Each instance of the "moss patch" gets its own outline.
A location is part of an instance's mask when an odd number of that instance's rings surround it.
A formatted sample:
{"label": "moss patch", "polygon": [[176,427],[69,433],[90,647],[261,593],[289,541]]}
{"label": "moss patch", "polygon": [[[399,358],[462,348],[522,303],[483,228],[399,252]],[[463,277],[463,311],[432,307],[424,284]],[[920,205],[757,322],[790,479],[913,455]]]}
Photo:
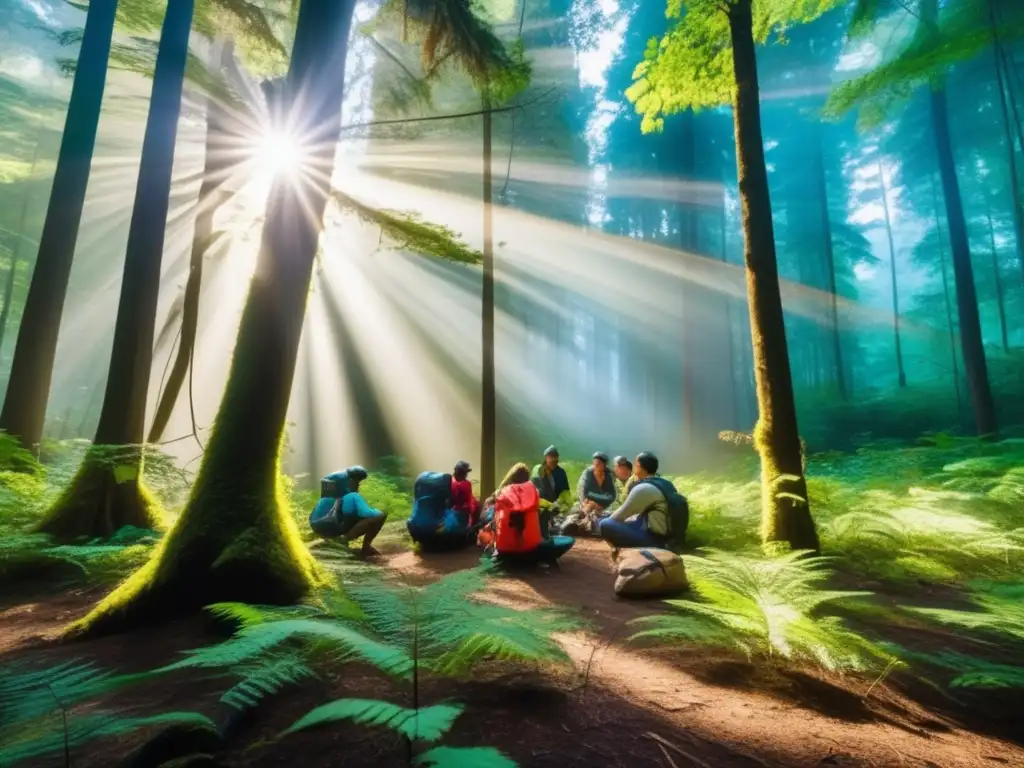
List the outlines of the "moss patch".
{"label": "moss patch", "polygon": [[73,541],[83,538],[110,538],[119,530],[127,526],[143,529],[157,530],[163,527],[163,514],[158,502],[139,479],[139,461],[136,447],[95,446],[89,450],[71,481],[47,512],[37,527],[38,532],[48,534],[58,541]]}

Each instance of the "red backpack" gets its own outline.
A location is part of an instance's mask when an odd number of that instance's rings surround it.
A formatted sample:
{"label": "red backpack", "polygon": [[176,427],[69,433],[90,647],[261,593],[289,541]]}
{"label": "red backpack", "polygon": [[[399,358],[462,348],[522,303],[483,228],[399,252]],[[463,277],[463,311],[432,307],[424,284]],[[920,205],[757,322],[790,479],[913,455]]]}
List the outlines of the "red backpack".
{"label": "red backpack", "polygon": [[528,552],[538,547],[542,541],[539,519],[539,492],[531,481],[525,483],[510,485],[501,490],[495,502],[495,546],[498,554]]}

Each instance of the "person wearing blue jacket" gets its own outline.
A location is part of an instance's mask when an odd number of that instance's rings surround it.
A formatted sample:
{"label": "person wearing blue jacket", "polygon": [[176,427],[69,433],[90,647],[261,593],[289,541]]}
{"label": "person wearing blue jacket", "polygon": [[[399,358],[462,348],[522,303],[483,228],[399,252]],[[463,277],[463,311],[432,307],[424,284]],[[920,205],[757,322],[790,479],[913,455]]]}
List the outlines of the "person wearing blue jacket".
{"label": "person wearing blue jacket", "polygon": [[325,538],[342,538],[349,542],[363,538],[360,556],[367,557],[376,556],[380,554],[371,544],[387,520],[387,514],[370,507],[358,491],[361,483],[369,475],[363,467],[356,465],[342,471],[331,473],[321,480],[321,496],[310,517],[310,525],[314,532]]}

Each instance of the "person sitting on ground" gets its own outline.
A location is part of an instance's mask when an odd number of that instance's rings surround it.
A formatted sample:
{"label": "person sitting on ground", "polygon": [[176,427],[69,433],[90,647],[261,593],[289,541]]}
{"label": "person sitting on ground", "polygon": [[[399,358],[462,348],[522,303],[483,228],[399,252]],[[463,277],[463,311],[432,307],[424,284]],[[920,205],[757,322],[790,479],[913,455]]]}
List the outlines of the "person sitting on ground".
{"label": "person sitting on ground", "polygon": [[472,540],[468,514],[453,507],[453,493],[454,481],[452,475],[426,471],[420,474],[414,485],[414,500],[412,513],[407,523],[407,528],[413,541],[419,544],[422,551],[449,551],[468,545]]}
{"label": "person sitting on ground", "polygon": [[611,512],[621,506],[637,481],[636,477],[633,473],[633,463],[626,456],[619,455],[614,460],[614,471],[616,483],[617,495],[616,501],[607,509]]}
{"label": "person sitting on ground", "polygon": [[552,445],[545,450],[544,461],[534,467],[531,474],[532,480],[538,489],[540,499],[539,506],[541,517],[541,534],[547,539],[550,535],[550,521],[561,511],[568,511],[573,503],[568,477],[564,469],[559,465],[560,457],[556,447]]}
{"label": "person sitting on ground", "polygon": [[544,563],[552,565],[574,545],[574,539],[567,536],[544,537],[541,532],[539,506],[539,491],[531,479],[531,474],[527,465],[521,463],[514,466],[506,478],[508,482],[498,492],[495,499],[495,510],[492,528],[493,542],[489,548],[496,561],[504,563]]}
{"label": "person sitting on ground", "polygon": [[613,557],[617,556],[618,548],[652,547],[667,549],[670,543],[682,544],[688,523],[688,503],[669,480],[658,475],[659,461],[653,453],[643,452],[636,457],[634,472],[637,480],[623,504],[609,517],[600,521],[597,528],[599,535],[612,546]]}
{"label": "person sitting on ground", "polygon": [[480,510],[480,505],[476,499],[468,476],[472,469],[469,463],[465,461],[460,461],[455,464],[452,475],[451,490],[451,509],[457,513],[464,516],[469,527],[477,526]]}
{"label": "person sitting on ground", "polygon": [[581,533],[596,534],[597,523],[609,514],[608,509],[618,496],[613,475],[608,469],[608,455],[600,451],[593,454],[592,465],[582,473],[577,484],[577,502],[561,527],[561,533],[566,534]]}
{"label": "person sitting on ground", "polygon": [[359,486],[369,475],[363,467],[357,465],[325,476],[321,482],[321,497],[310,516],[310,524],[313,531],[326,539],[339,537],[348,543],[362,538],[361,557],[376,556],[380,554],[371,544],[387,520],[387,514],[370,507],[359,493]]}

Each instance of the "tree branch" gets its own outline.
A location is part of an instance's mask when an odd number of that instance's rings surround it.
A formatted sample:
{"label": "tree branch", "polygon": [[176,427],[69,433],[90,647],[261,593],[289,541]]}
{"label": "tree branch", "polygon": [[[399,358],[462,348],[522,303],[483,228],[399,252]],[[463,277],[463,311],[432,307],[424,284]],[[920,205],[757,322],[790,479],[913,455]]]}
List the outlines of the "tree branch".
{"label": "tree branch", "polygon": [[536,103],[558,89],[553,87],[527,102],[496,108],[444,115],[429,116],[414,118],[403,118],[373,121],[343,125],[341,131],[347,131],[362,128],[386,125],[397,125],[411,123],[450,120],[478,116],[486,113],[497,114],[524,109]]}

